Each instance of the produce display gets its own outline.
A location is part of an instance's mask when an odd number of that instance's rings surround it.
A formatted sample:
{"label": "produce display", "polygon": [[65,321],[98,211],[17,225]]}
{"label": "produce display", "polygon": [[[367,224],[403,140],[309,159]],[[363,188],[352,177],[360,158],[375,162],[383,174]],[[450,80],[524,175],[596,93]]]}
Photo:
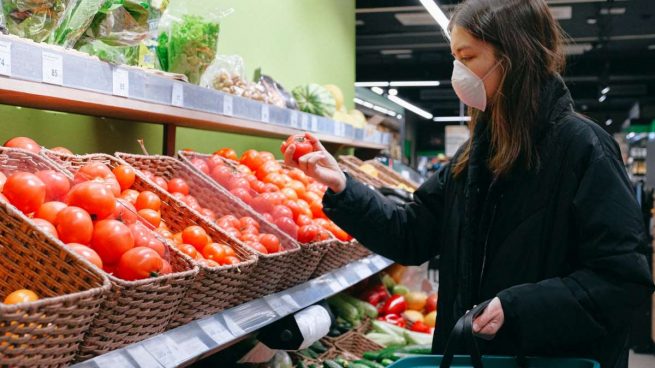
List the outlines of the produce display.
{"label": "produce display", "polygon": [[39,42],[47,40],[50,35],[58,25],[66,10],[76,0],[2,0],[2,9],[8,31],[12,34]]}
{"label": "produce display", "polygon": [[303,86],[298,86],[292,90],[293,97],[294,97],[300,110],[312,114],[324,116],[328,117],[332,117],[336,110],[336,101],[334,96],[323,86],[316,84],[310,84]]}
{"label": "produce display", "polygon": [[91,23],[93,19],[105,2],[105,0],[70,0],[60,24],[52,34],[50,34],[49,43],[60,45],[69,48],[74,46]]}

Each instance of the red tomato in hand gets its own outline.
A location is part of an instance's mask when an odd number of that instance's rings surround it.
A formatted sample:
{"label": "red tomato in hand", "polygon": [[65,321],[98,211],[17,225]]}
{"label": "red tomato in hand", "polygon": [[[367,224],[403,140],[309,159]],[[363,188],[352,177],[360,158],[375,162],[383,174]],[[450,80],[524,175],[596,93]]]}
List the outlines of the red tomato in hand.
{"label": "red tomato in hand", "polygon": [[37,211],[41,205],[45,202],[46,192],[46,186],[40,178],[33,174],[25,172],[16,172],[8,177],[3,189],[3,193],[9,201],[12,204],[25,214],[28,214]]}
{"label": "red tomato in hand", "polygon": [[184,243],[193,245],[198,251],[202,251],[205,246],[208,242],[208,236],[206,232],[202,227],[196,225],[185,227],[182,233],[182,239]]}
{"label": "red tomato in hand", "polygon": [[173,193],[177,192],[181,193],[185,195],[189,195],[189,191],[190,191],[189,187],[185,180],[184,180],[180,178],[174,178],[170,180],[169,180],[167,184],[168,186],[168,191]]}
{"label": "red tomato in hand", "polygon": [[67,207],[61,210],[60,210],[56,217],[55,223],[60,240],[65,243],[71,243],[90,244],[93,234],[93,222],[89,214],[84,210],[78,207]]}
{"label": "red tomato in hand", "polygon": [[213,153],[215,154],[230,160],[237,161],[238,159],[236,152],[233,149],[229,148],[221,148],[221,149]]}
{"label": "red tomato in hand", "polygon": [[58,234],[54,225],[51,223],[43,219],[37,218],[32,219],[32,220],[37,227],[38,228],[42,231],[48,234],[49,234],[55,238],[58,238]]}
{"label": "red tomato in hand", "polygon": [[296,134],[288,137],[286,141],[282,143],[281,150],[282,154],[285,154],[287,149],[291,145],[295,145],[295,151],[293,155],[293,160],[296,161],[301,157],[313,151],[313,147],[310,141],[306,139],[304,134]]}
{"label": "red tomato in hand", "polygon": [[99,268],[103,270],[103,264],[101,259],[95,251],[89,247],[82,244],[74,243],[65,244],[68,248]]}
{"label": "red tomato in hand", "polygon": [[68,178],[63,174],[52,170],[45,170],[36,172],[35,175],[39,177],[46,186],[46,201],[59,201],[63,199],[70,189],[70,182]]}
{"label": "red tomato in hand", "polygon": [[310,225],[306,225],[299,228],[297,240],[302,243],[309,243],[313,242],[317,238],[319,231],[319,227],[315,225],[311,224]]}
{"label": "red tomato in hand", "polygon": [[91,246],[100,256],[104,263],[110,264],[114,264],[120,260],[123,254],[134,247],[134,239],[130,230],[127,225],[115,220],[101,220],[95,224]]}
{"label": "red tomato in hand", "polygon": [[116,272],[116,276],[122,279],[129,281],[145,279],[151,277],[158,277],[160,272],[163,267],[163,260],[155,251],[149,248],[141,247],[137,247],[126,251],[120,258]]}
{"label": "red tomato in hand", "polygon": [[160,226],[161,220],[161,215],[159,211],[151,210],[153,209],[142,209],[137,212],[139,216],[140,216],[149,223],[156,228]]}
{"label": "red tomato in hand", "polygon": [[41,146],[36,142],[30,138],[24,137],[14,137],[5,142],[4,145],[6,147],[23,149],[37,154],[41,151]]}
{"label": "red tomato in hand", "polygon": [[274,235],[270,234],[261,234],[259,237],[259,242],[267,249],[268,253],[276,253],[280,251],[281,250],[281,246],[279,238]]}
{"label": "red tomato in hand", "polygon": [[112,171],[118,182],[122,191],[126,190],[131,188],[135,180],[136,175],[134,169],[127,165],[120,165],[115,167]]}
{"label": "red tomato in hand", "polygon": [[51,224],[55,224],[58,213],[62,210],[68,206],[64,202],[50,201],[52,202],[47,202],[40,206],[34,216],[36,218],[42,219],[47,221],[51,223]]}
{"label": "red tomato in hand", "polygon": [[69,193],[67,199],[67,203],[71,206],[79,207],[87,211],[93,217],[99,220],[104,219],[114,213],[116,205],[116,200],[114,194],[102,183],[94,181],[87,181],[74,186]]}
{"label": "red tomato in hand", "polygon": [[150,191],[143,191],[138,195],[136,200],[135,207],[137,210],[146,209],[151,209],[159,212],[161,205],[161,201],[158,195]]}

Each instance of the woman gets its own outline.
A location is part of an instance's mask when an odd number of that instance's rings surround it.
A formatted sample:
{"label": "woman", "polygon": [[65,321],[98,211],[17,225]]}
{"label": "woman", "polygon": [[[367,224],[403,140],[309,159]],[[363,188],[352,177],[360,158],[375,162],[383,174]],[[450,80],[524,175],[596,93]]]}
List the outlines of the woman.
{"label": "woman", "polygon": [[371,250],[403,264],[420,264],[440,254],[439,310],[433,351],[440,354],[457,319],[476,304],[492,299],[485,312],[474,321],[474,332],[489,339],[481,346],[483,353],[492,354],[589,357],[599,361],[603,367],[627,367],[628,326],[632,312],[650,296],[654,288],[646,260],[636,249],[646,243],[645,228],[616,144],[603,129],[573,111],[571,97],[559,74],[563,67],[562,35],[544,0],[467,0],[456,9],[450,25],[454,61],[453,86],[460,99],[470,107],[472,137],[448,164],[430,179],[414,194],[415,202],[399,207],[346,175],[316,139],[310,136],[316,150],[293,163],[293,144],[285,153],[286,163],[298,167],[330,188],[324,198],[325,214]]}

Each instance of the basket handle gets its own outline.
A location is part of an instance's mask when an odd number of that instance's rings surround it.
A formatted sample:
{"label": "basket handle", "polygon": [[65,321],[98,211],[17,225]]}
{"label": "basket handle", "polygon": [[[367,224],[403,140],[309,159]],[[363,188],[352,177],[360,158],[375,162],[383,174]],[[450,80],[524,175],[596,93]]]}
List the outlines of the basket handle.
{"label": "basket handle", "polygon": [[481,354],[473,330],[473,320],[482,314],[491,301],[490,299],[476,306],[459,319],[452,331],[447,342],[440,368],[450,368],[454,356],[455,346],[453,346],[458,343],[462,345],[464,337],[468,346],[468,351],[471,357],[472,363],[474,368],[483,368]]}

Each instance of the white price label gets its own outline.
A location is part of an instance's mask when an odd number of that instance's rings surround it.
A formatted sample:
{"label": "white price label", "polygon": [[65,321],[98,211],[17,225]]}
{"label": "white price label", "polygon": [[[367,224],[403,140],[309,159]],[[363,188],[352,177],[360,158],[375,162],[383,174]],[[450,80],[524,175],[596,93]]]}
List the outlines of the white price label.
{"label": "white price label", "polygon": [[225,95],[223,101],[223,114],[225,115],[232,116],[233,114],[233,97],[228,95]]}
{"label": "white price label", "polygon": [[128,353],[137,363],[140,368],[160,368],[161,366],[156,360],[143,346],[139,345],[134,345],[127,348]]}
{"label": "white price label", "polygon": [[182,84],[180,83],[174,83],[172,87],[172,104],[173,106],[182,107],[184,106],[184,88]]}
{"label": "white price label", "polygon": [[201,329],[211,338],[219,345],[223,343],[227,342],[233,339],[232,334],[228,331],[226,327],[221,324],[220,322],[213,318],[201,320],[198,323]]}
{"label": "white price label", "polygon": [[309,119],[308,115],[304,114],[303,113],[301,120],[301,129],[306,131],[307,130],[309,129]]}
{"label": "white price label", "polygon": [[335,121],[333,121],[334,125],[334,134],[335,136],[339,136],[340,135],[341,127],[342,123]]}
{"label": "white price label", "polygon": [[275,312],[281,317],[285,316],[301,308],[290,295],[286,294],[281,296],[279,295],[273,295],[265,296],[264,299]]}
{"label": "white price label", "polygon": [[270,121],[270,113],[269,106],[265,104],[261,106],[261,120],[264,122],[269,123]]}
{"label": "white price label", "polygon": [[132,363],[125,357],[119,352],[112,353],[106,354],[100,356],[95,359],[96,364],[101,367],[133,367]]}
{"label": "white price label", "polygon": [[11,76],[11,42],[0,41],[0,74],[8,76]]}
{"label": "white price label", "polygon": [[113,71],[113,94],[117,96],[129,97],[129,73],[126,69],[115,68]]}
{"label": "white price label", "polygon": [[146,350],[154,356],[163,366],[167,367],[172,366],[176,366],[179,362],[181,354],[180,350],[176,344],[171,338],[167,336],[163,336],[163,337],[155,339],[146,343]]}
{"label": "white price label", "polygon": [[353,268],[358,277],[362,279],[369,277],[371,274],[370,269],[363,264],[359,263],[355,264]]}
{"label": "white price label", "polygon": [[387,267],[388,263],[382,256],[377,255],[375,256],[374,256],[372,261],[375,267],[379,270],[383,269],[383,268]]}
{"label": "white price label", "polygon": [[311,131],[316,132],[318,132],[318,120],[316,116],[312,116],[311,121]]}
{"label": "white price label", "polygon": [[183,361],[188,359],[199,355],[206,352],[208,349],[207,344],[203,343],[201,339],[195,336],[192,337],[178,343],[178,347],[182,355],[183,356],[178,357]]}
{"label": "white price label", "polygon": [[290,118],[290,123],[292,128],[298,128],[298,113],[294,112],[292,112]]}
{"label": "white price label", "polygon": [[46,52],[42,52],[42,78],[44,83],[48,83],[58,85],[63,85],[63,57],[57,54]]}
{"label": "white price label", "polygon": [[343,123],[339,126],[341,127],[340,134],[340,136],[345,136],[346,134],[346,125],[347,124]]}

